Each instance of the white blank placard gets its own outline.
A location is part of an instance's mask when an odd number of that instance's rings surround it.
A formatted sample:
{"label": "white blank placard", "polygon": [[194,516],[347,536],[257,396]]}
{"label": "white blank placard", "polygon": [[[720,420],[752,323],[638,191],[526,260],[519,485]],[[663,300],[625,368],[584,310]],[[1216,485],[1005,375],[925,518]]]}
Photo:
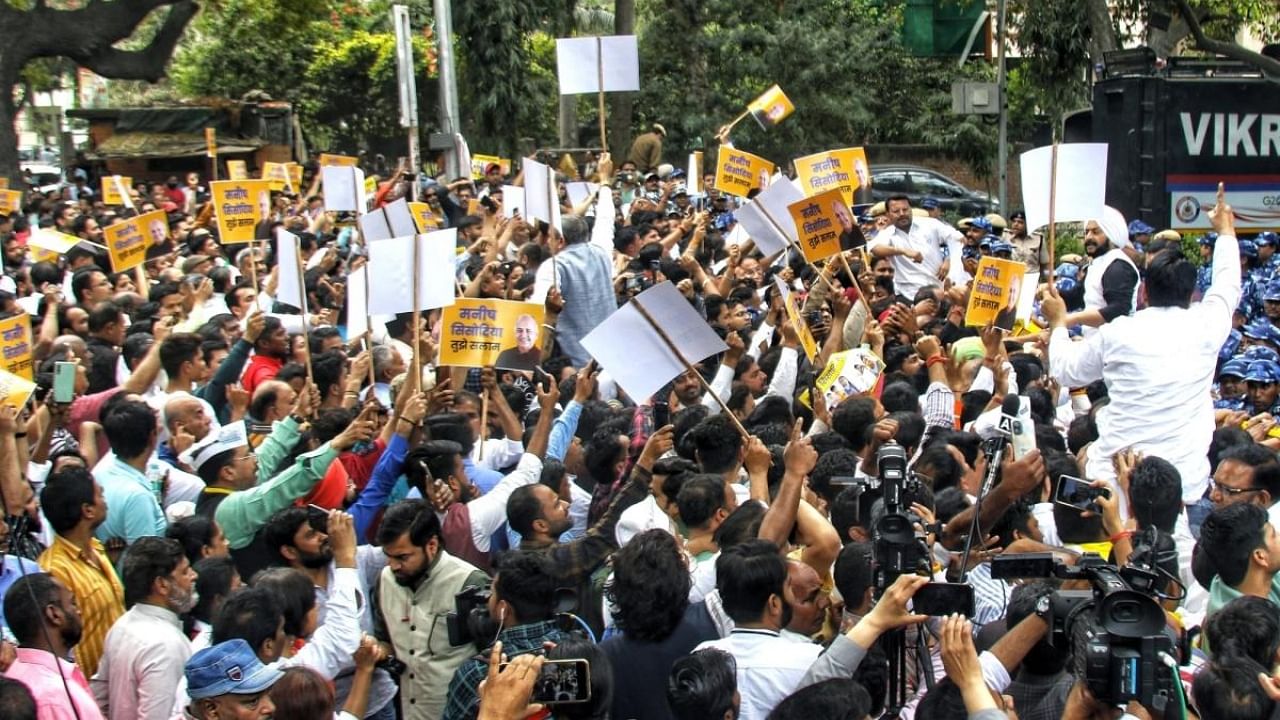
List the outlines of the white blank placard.
{"label": "white blank placard", "polygon": [[427,310],[452,305],[455,297],[455,276],[454,265],[457,229],[452,228],[421,235],[412,235],[369,242],[369,272],[374,281],[370,284],[368,312],[375,315],[389,315],[413,310],[413,261],[414,243],[418,243],[418,310]]}
{"label": "white blank placard", "polygon": [[[1057,172],[1054,211],[1054,222],[1076,222],[1101,217],[1105,202],[1108,155],[1108,145],[1103,143],[1072,143],[1058,145]],[[1022,189],[1028,231],[1036,230],[1049,224],[1050,189],[1053,146],[1045,146],[1023,153],[1020,157]]]}
{"label": "white blank placard", "polygon": [[358,168],[351,166],[326,166],[321,168],[324,206],[327,211],[342,212],[364,212],[367,205],[364,183],[364,172]]}
{"label": "white blank placard", "polygon": [[[583,346],[637,403],[647,399],[686,369],[679,356],[695,364],[711,355],[724,351],[728,348],[671,282],[664,282],[645,291],[615,312],[581,340]],[[678,356],[635,306],[641,304],[680,352]]]}
{"label": "white blank placard", "polygon": [[[600,92],[601,71],[603,71],[604,92],[639,91],[639,73],[636,35],[595,37],[567,38],[557,38],[557,71],[560,83],[560,94],[564,95]],[[603,68],[598,66],[598,58],[602,58]]]}
{"label": "white blank placard", "polygon": [[792,181],[782,180],[771,185],[735,213],[735,218],[765,256],[785,250],[788,245],[798,239],[794,222],[788,210],[789,205],[804,200],[804,194]]}

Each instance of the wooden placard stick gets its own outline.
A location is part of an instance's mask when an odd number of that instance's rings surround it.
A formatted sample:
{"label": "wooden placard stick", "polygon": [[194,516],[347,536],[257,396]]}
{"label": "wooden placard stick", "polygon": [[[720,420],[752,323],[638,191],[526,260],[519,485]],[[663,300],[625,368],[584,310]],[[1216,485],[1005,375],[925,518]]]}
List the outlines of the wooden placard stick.
{"label": "wooden placard stick", "polygon": [[315,382],[312,368],[312,359],[309,346],[310,342],[310,325],[308,317],[306,292],[303,263],[299,254],[294,253],[294,264],[297,274],[299,287],[303,295],[301,308],[304,342],[303,346],[308,382]]}
{"label": "wooden placard stick", "polygon": [[602,42],[602,38],[597,35],[597,58],[598,80],[598,98],[599,132],[602,152],[608,152],[606,133],[605,98]]}
{"label": "wooden placard stick", "polygon": [[1055,141],[1052,147],[1051,156],[1051,166],[1048,237],[1049,247],[1048,252],[1049,260],[1047,277],[1048,283],[1052,288],[1054,281],[1054,271],[1056,236],[1055,218],[1058,157],[1059,143]]}
{"label": "wooden placard stick", "polygon": [[738,419],[730,410],[725,402],[715,393],[702,375],[680,351],[667,333],[662,327],[641,304],[633,299],[632,304],[657,333],[668,347],[672,351],[685,367],[687,371],[693,373],[699,380],[705,391],[713,397],[722,410],[730,419],[746,441],[750,439],[750,435]]}

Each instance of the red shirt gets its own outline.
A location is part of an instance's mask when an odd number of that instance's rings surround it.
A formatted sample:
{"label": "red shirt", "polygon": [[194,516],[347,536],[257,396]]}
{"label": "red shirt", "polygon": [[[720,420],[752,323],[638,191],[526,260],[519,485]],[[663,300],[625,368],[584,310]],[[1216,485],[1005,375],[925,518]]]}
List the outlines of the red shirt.
{"label": "red shirt", "polygon": [[241,378],[241,385],[251,396],[258,385],[267,380],[273,379],[284,365],[284,360],[256,353],[250,360]]}

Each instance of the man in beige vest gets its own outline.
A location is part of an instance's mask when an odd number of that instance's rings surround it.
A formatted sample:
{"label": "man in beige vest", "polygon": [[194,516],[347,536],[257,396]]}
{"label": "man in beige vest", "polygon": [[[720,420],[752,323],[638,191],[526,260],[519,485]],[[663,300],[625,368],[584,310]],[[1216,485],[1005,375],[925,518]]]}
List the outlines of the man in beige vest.
{"label": "man in beige vest", "polygon": [[449,554],[443,549],[440,523],[432,507],[422,500],[408,500],[389,507],[382,520],[377,538],[388,561],[379,578],[375,603],[375,635],[407,668],[400,678],[400,706],[404,720],[435,720],[441,716],[450,681],[458,667],[477,651],[475,645],[468,643],[455,647],[450,644],[446,616],[455,609],[455,595],[467,587],[489,587],[489,577],[474,566]]}

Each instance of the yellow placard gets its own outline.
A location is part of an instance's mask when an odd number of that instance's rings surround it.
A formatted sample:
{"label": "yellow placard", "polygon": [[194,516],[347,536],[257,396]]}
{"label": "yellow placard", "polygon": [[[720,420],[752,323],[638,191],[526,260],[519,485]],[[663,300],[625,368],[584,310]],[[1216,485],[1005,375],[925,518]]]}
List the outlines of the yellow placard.
{"label": "yellow placard", "polygon": [[7,177],[0,176],[0,190],[5,190],[9,188],[9,178]]}
{"label": "yellow placard", "polygon": [[219,231],[220,241],[223,245],[253,242],[256,225],[269,216],[271,208],[269,181],[263,180],[211,182],[210,188]]}
{"label": "yellow placard", "polygon": [[7,214],[12,214],[21,211],[22,192],[18,190],[9,190],[5,189],[0,191],[0,213]]}
{"label": "yellow placard", "polygon": [[364,183],[364,187],[367,199],[371,202],[378,189],[378,177],[374,175],[365,178]]}
{"label": "yellow placard", "polygon": [[127,194],[132,186],[132,178],[125,176],[104,176],[101,181],[102,185],[102,197],[104,204],[122,206],[127,204]]}
{"label": "yellow placard", "polygon": [[430,207],[427,203],[419,202],[409,202],[408,206],[416,224],[418,231],[423,233],[440,228],[441,222],[440,218],[432,212]]}
{"label": "yellow placard", "polygon": [[210,158],[217,158],[217,151],[216,132],[215,128],[207,127],[204,129],[206,145],[206,156]]}
{"label": "yellow placard", "polygon": [[787,206],[797,230],[799,246],[806,260],[811,263],[830,257],[840,251],[842,233],[850,231],[854,228],[854,218],[840,191],[834,189]]}
{"label": "yellow placard", "polygon": [[763,129],[770,129],[794,112],[794,105],[776,83],[763,93],[747,106],[752,116]]}
{"label": "yellow placard", "polygon": [[288,163],[268,162],[263,163],[261,179],[266,180],[270,182],[270,189],[273,191],[283,191],[289,184],[291,180]]}
{"label": "yellow placard", "polygon": [[810,155],[795,159],[794,164],[798,181],[805,196],[812,196],[836,188],[842,193],[846,205],[852,205],[854,201],[854,194],[864,181],[869,182],[869,172],[863,148],[845,148]]}
{"label": "yellow placard", "polygon": [[30,259],[34,262],[50,261],[56,263],[62,254],[81,242],[78,237],[48,229],[35,229],[28,240],[27,245]]}
{"label": "yellow placard", "polygon": [[718,151],[715,189],[735,196],[746,197],[750,191],[766,187],[775,169],[774,164],[755,155],[722,144]]}
{"label": "yellow placard", "polygon": [[965,325],[981,327],[992,321],[998,327],[1011,331],[1016,317],[1018,300],[1026,269],[1023,263],[988,256],[981,259],[973,282],[965,317]]}
{"label": "yellow placard", "polygon": [[335,154],[321,153],[318,158],[318,164],[320,167],[333,166],[346,166],[355,167],[358,163],[357,157]]}
{"label": "yellow placard", "polygon": [[34,370],[32,354],[32,337],[30,317],[23,313],[17,316],[0,320],[0,369],[28,380],[34,380]]}
{"label": "yellow placard", "polygon": [[303,186],[302,186],[304,170],[300,164],[293,162],[289,162],[287,167],[292,191],[299,194],[303,192]]}
{"label": "yellow placard", "polygon": [[227,160],[226,165],[229,180],[245,180],[249,179],[246,162],[242,160]]}
{"label": "yellow placard", "polygon": [[500,166],[500,170],[504,177],[510,176],[511,163],[510,159],[486,155],[471,155],[471,172],[473,179],[483,179],[485,167],[491,163],[496,163]]}
{"label": "yellow placard", "polygon": [[104,241],[108,249],[113,272],[121,272],[132,268],[144,262],[147,247],[154,244],[162,244],[167,241],[168,231],[167,216],[163,210],[157,210],[119,222],[104,228]]}
{"label": "yellow placard", "polygon": [[[849,397],[869,393],[876,387],[884,368],[883,361],[871,351],[862,347],[834,353],[815,382],[816,388],[826,403],[828,410],[832,411]],[[812,399],[809,390],[803,390],[798,397],[801,403],[812,409]]]}
{"label": "yellow placard", "polygon": [[541,331],[545,309],[541,304],[499,300],[459,298],[453,306],[443,308],[440,365],[471,367],[493,366],[499,368],[531,372],[541,361]]}
{"label": "yellow placard", "polygon": [[782,299],[782,303],[789,321],[796,330],[800,340],[802,348],[811,362],[816,360],[818,352],[817,344],[808,324],[801,315],[801,307],[797,294],[791,292],[790,288],[779,278],[775,278],[776,286]]}
{"label": "yellow placard", "polygon": [[0,405],[22,408],[27,402],[36,389],[36,384],[30,380],[6,371],[0,370]]}

